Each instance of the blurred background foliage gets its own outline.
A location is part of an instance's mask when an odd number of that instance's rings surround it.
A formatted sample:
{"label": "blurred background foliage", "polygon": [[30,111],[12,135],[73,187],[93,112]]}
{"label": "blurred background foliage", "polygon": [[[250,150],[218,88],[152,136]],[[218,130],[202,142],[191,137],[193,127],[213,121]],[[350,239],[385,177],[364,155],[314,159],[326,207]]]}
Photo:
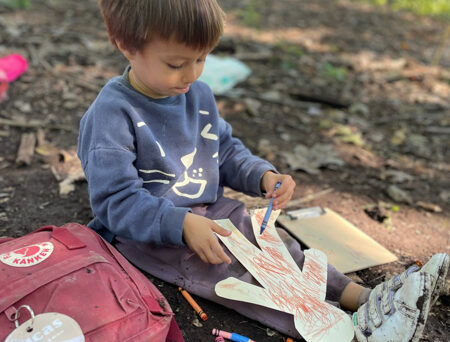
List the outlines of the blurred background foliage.
{"label": "blurred background foliage", "polygon": [[2,5],[12,9],[25,9],[30,8],[32,4],[31,0],[0,0],[0,6]]}
{"label": "blurred background foliage", "polygon": [[355,0],[377,5],[388,6],[396,10],[403,9],[410,10],[415,13],[425,15],[433,15],[445,17],[450,19],[450,0]]}
{"label": "blurred background foliage", "polygon": [[[353,0],[355,1],[364,2],[376,5],[384,6],[388,6],[395,10],[406,9],[418,14],[427,15],[435,15],[450,18],[450,0]],[[258,26],[261,19],[260,9],[266,7],[267,7],[268,0],[249,0],[240,14],[241,18],[248,26]],[[0,6],[2,5],[14,9],[26,9],[32,7],[32,0],[0,0]],[[51,2],[56,0],[48,0]]]}

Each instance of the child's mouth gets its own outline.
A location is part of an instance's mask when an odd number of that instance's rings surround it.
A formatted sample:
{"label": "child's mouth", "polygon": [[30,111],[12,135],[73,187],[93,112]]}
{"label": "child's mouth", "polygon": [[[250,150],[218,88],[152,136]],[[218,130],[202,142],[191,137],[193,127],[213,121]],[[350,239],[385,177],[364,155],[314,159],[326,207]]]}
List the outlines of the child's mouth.
{"label": "child's mouth", "polygon": [[185,93],[189,91],[190,86],[186,86],[188,87],[177,87],[176,90],[180,93]]}

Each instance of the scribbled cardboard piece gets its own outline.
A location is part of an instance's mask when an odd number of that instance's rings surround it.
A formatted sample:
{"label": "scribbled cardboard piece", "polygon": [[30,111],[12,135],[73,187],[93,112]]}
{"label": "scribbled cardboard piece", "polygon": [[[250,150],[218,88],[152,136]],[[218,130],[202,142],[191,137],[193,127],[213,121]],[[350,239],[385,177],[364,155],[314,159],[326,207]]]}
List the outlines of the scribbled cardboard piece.
{"label": "scribbled cardboard piece", "polygon": [[261,287],[244,282],[232,277],[226,279],[216,284],[215,289],[217,295],[226,298],[260,305],[292,314],[296,328],[303,338],[309,342],[322,341],[320,342],[351,341],[354,335],[351,319],[345,312],[325,302],[327,271],[327,262],[326,255],[319,250],[313,249],[305,251],[305,262],[302,272],[298,267],[276,231],[274,223],[279,214],[279,210],[272,212],[267,227],[260,236],[259,232],[266,209],[255,210],[252,216],[253,231],[260,249],[250,243],[228,219],[215,221],[221,226],[233,232],[229,237],[218,236],[227,247],[262,286]]}
{"label": "scribbled cardboard piece", "polygon": [[299,240],[309,247],[320,249],[326,254],[329,263],[342,273],[347,273],[356,271],[370,267],[396,261],[397,257],[381,245],[341,216],[330,209],[326,208],[315,207],[307,209],[313,209],[317,208],[321,209],[321,213],[312,217],[309,215],[302,215],[307,213],[306,209],[292,211],[285,215],[278,217],[278,222]]}

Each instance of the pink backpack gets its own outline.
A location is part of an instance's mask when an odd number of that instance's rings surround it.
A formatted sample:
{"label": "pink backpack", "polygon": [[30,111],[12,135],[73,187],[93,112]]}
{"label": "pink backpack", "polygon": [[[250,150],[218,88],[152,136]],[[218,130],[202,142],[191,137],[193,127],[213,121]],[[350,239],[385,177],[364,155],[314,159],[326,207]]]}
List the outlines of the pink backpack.
{"label": "pink backpack", "polygon": [[[0,239],[0,341],[4,340],[15,328],[14,318],[17,308],[24,304],[31,307],[35,315],[43,313],[56,312],[72,317],[80,325],[86,341],[112,342],[119,341],[161,341],[180,342],[184,341],[167,300],[151,282],[110,245],[91,229],[76,223],[69,223],[61,227],[46,226],[17,239]],[[20,324],[31,317],[25,312],[21,311]]]}

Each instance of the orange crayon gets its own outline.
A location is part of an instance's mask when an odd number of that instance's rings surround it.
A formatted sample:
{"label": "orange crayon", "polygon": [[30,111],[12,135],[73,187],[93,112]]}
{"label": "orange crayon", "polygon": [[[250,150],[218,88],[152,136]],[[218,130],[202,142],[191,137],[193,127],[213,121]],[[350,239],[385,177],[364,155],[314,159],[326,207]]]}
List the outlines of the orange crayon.
{"label": "orange crayon", "polygon": [[286,340],[286,342],[296,342],[291,338],[289,336]]}
{"label": "orange crayon", "polygon": [[200,317],[203,321],[206,321],[208,318],[206,314],[197,303],[191,296],[187,291],[180,287],[178,289],[184,297],[196,312]]}

